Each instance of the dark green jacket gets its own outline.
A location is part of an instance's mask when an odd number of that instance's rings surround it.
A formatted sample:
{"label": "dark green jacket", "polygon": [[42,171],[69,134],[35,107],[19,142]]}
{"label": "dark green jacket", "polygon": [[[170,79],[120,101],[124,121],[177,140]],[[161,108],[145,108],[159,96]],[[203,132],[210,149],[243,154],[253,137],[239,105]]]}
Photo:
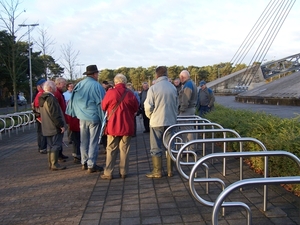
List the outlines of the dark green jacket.
{"label": "dark green jacket", "polygon": [[48,92],[44,92],[39,98],[39,107],[41,116],[42,126],[42,130],[43,136],[53,136],[59,133],[61,133],[61,127],[65,127],[66,123],[65,122],[64,115],[59,104],[57,100],[53,94]]}

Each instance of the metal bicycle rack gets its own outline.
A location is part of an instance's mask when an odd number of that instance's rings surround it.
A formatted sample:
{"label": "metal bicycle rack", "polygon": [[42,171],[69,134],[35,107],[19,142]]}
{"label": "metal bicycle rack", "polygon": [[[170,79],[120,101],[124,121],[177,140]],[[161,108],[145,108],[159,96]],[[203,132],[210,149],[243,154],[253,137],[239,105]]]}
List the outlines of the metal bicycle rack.
{"label": "metal bicycle rack", "polygon": [[[207,140],[205,134],[209,133],[213,134],[212,135],[211,139],[215,139],[214,136],[215,133],[223,133],[223,138],[227,138],[226,135],[228,133],[235,135],[236,138],[241,138],[241,136],[235,131],[231,129],[227,129],[224,128],[220,129],[211,129],[193,130],[186,130],[180,131],[176,133],[171,137],[174,139],[171,139],[169,143],[178,136],[185,133],[191,133],[202,134],[202,140]],[[205,156],[206,154],[206,142],[202,142],[202,152],[203,150],[202,156]],[[223,159],[223,176],[227,175],[226,174],[226,161],[227,160]],[[227,147],[226,142],[223,142],[223,152],[227,152]],[[214,142],[210,143],[212,144],[211,147],[212,153],[214,153]],[[240,151],[242,151],[242,144],[240,141]],[[170,148],[168,145],[168,149]],[[212,159],[212,163],[213,165],[213,161]],[[184,144],[183,142],[182,146]]]}
{"label": "metal bicycle rack", "polygon": [[[166,149],[168,149],[169,144],[170,140],[166,140],[166,134],[173,131],[174,133],[173,135],[177,133],[175,132],[182,126],[187,127],[193,127],[191,128],[198,127],[209,127],[213,128],[216,127],[220,129],[224,129],[223,128],[220,124],[214,123],[188,123],[186,124],[175,124],[168,127],[165,131],[163,135],[163,143]],[[170,155],[173,161],[177,160],[176,159],[171,153],[173,152],[169,152]],[[180,143],[181,145],[183,144],[181,143]],[[177,130],[175,131],[173,130]]]}
{"label": "metal bicycle rack", "polygon": [[17,134],[18,134],[18,130],[22,127],[24,133],[25,129],[26,125],[27,127],[27,124],[30,130],[30,125],[33,123],[35,127],[35,122],[36,122],[34,113],[33,113],[31,109],[30,111],[20,112],[12,113],[4,115],[0,115],[0,121],[2,122],[0,132],[0,140],[2,140],[2,133],[6,134],[7,131],[9,135],[10,138],[10,133],[15,127],[16,133]]}
{"label": "metal bicycle rack", "polygon": [[202,117],[195,115],[178,115],[177,118],[178,119],[192,118],[197,119],[202,119]]}
{"label": "metal bicycle rack", "polygon": [[197,123],[201,123],[203,122],[210,123],[210,121],[206,119],[202,118],[177,118],[177,123],[183,122],[190,123],[192,122]]}
{"label": "metal bicycle rack", "polygon": [[[223,138],[207,139],[203,139],[193,140],[186,143],[182,146],[178,152],[176,160],[176,165],[178,170],[180,174],[184,174],[182,170],[181,165],[186,165],[186,163],[179,160],[180,156],[188,146],[197,143],[202,143],[206,142],[206,143],[225,142],[239,142],[240,144],[240,151],[242,151],[241,144],[243,142],[253,142],[260,146],[262,150],[263,151],[267,151],[267,150],[263,143],[258,140],[254,138],[248,137],[241,137],[239,138]],[[240,158],[240,180],[242,180],[243,179],[242,158]],[[223,164],[223,174],[225,170]],[[204,158],[207,156],[203,156],[200,160]],[[226,153],[225,151],[223,154]],[[267,173],[267,171],[264,172]],[[217,153],[212,153],[215,154]]]}
{"label": "metal bicycle rack", "polygon": [[6,127],[6,123],[5,119],[4,119],[0,117],[0,120],[2,124],[1,128],[2,127],[0,130],[0,140],[2,140],[2,132],[5,131]]}
{"label": "metal bicycle rack", "polygon": [[[242,202],[224,202],[224,199],[234,190],[240,188],[240,192],[243,186],[253,184],[259,184],[264,185],[263,190],[263,211],[267,211],[267,197],[268,195],[267,184],[292,183],[300,183],[300,176],[268,178],[268,156],[277,156],[284,155],[294,159],[300,168],[300,159],[291,153],[284,151],[268,151],[262,142],[254,138],[247,137],[243,138],[235,131],[228,129],[224,129],[221,125],[204,120],[200,117],[196,116],[178,116],[177,119],[178,123],[167,128],[163,135],[163,143],[169,153],[172,160],[176,162],[177,169],[181,175],[189,180],[189,183],[192,194],[198,202],[203,203],[204,205],[213,207],[213,212],[212,216],[213,224],[218,224],[218,212],[222,206],[222,215],[225,216],[225,207],[231,207],[238,206],[243,207],[246,211],[248,224],[251,224],[252,220],[252,213],[250,207],[246,204]],[[230,185],[226,188],[223,180],[219,178],[208,178],[208,165],[203,161],[211,160],[213,165],[213,160],[216,158],[223,158],[223,176],[226,176],[226,157],[240,157],[240,180]],[[243,157],[248,157],[251,156],[259,156],[264,157],[264,178],[257,178],[243,179]],[[222,187],[222,191],[215,202],[210,202],[200,197],[196,191],[195,192],[194,182],[202,183],[206,183],[206,194],[208,194],[208,185],[212,182],[219,183]],[[181,155],[184,153],[192,153],[194,152],[185,150],[191,145],[195,145],[197,143],[202,143],[203,157],[195,162],[186,162],[180,161]],[[205,143],[223,142],[223,153],[213,153],[205,156]],[[256,142],[255,143],[260,146],[262,151],[248,152],[243,152],[243,147],[242,142],[246,141]],[[197,139],[184,143],[179,134],[190,133],[202,133],[202,139]],[[240,146],[239,152],[227,152],[226,145],[227,142],[239,142]],[[206,167],[205,178],[197,178],[197,168],[202,166]],[[183,171],[180,165],[194,165],[188,177]],[[223,132],[223,138],[214,138],[214,132]],[[236,138],[228,138],[224,132],[225,131],[230,132],[236,136]],[[167,132],[173,132],[174,133],[168,141],[166,138]],[[192,127],[192,130],[180,130],[181,125],[183,127]],[[205,134],[205,133],[212,133],[211,139],[206,139]],[[209,125],[213,129],[204,129]],[[190,122],[186,124],[180,122]],[[197,127],[202,127],[202,129],[197,129]],[[181,146],[179,150],[177,146]],[[173,154],[177,154],[176,158]]]}
{"label": "metal bicycle rack", "polygon": [[[212,224],[214,225],[218,225],[218,214],[219,208],[225,203],[221,204],[227,196],[234,190],[243,186],[247,185],[260,184],[264,185],[271,184],[279,184],[286,183],[290,184],[295,183],[300,183],[300,176],[290,176],[288,177],[278,177],[258,178],[247,179],[239,181],[238,181],[232,184],[225,189],[218,197],[213,207],[212,218]],[[252,214],[250,210],[249,216],[247,218],[247,224],[250,225],[252,224]],[[234,204],[228,206],[236,206],[233,201],[232,203]],[[242,203],[240,206],[245,203],[240,202]]]}
{"label": "metal bicycle rack", "polygon": [[[284,151],[257,151],[255,152],[237,152],[217,153],[213,153],[203,157],[196,162],[191,171],[189,179],[189,184],[192,194],[196,200],[205,205],[214,207],[213,218],[217,217],[218,213],[220,207],[225,207],[229,206],[231,207],[236,206],[240,206],[245,208],[247,213],[247,218],[248,224],[251,224],[251,211],[249,207],[245,203],[241,202],[223,202],[229,193],[237,188],[247,184],[257,184],[259,183],[264,185],[264,195],[263,210],[266,211],[267,209],[267,188],[266,183],[263,182],[262,179],[267,179],[268,169],[268,156],[285,156],[289,157],[295,161],[300,168],[300,159],[292,153]],[[215,202],[209,202],[201,198],[198,194],[195,189],[194,182],[210,182],[205,180],[205,178],[195,178],[194,174],[199,166],[201,166],[206,161],[210,159],[216,158],[233,157],[248,157],[250,156],[265,156],[264,167],[264,178],[257,178],[241,180],[234,183],[229,186],[220,194]],[[233,186],[236,188],[228,188],[237,183],[243,183],[241,185]],[[300,177],[298,177],[298,178],[300,182]],[[290,183],[289,181],[285,183]],[[225,190],[229,189],[229,191]]]}
{"label": "metal bicycle rack", "polygon": [[[13,128],[15,125],[15,120],[13,119],[14,118],[8,115],[0,115],[0,118],[5,121],[4,125],[5,125],[4,129],[4,133],[8,132],[10,138],[10,132]],[[8,125],[9,123],[10,125],[10,126]]]}
{"label": "metal bicycle rack", "polygon": [[[178,139],[183,140],[179,137],[176,137],[179,135],[176,135],[178,132],[174,134],[171,138],[167,144],[166,135],[168,132],[172,132],[172,129],[174,129],[178,128],[182,126],[187,127],[205,127],[209,126],[213,128],[215,127],[222,128],[220,129],[224,128],[219,124],[215,123],[189,123],[187,124],[175,124],[171,126],[166,129],[163,135],[163,143],[165,147],[167,150],[167,152],[170,156],[173,162],[174,161],[175,163],[176,159],[175,156],[172,154],[175,153],[175,154],[179,151],[176,149],[171,149],[173,141],[174,139]],[[188,154],[187,155],[187,162],[188,160],[188,155],[191,154],[192,154],[194,158],[194,162],[198,161],[197,160],[197,154],[193,151],[185,151],[184,153]],[[177,147],[179,145],[183,146],[181,145],[185,144],[181,141],[182,142],[176,142],[173,144]],[[208,172],[208,167],[205,163],[204,165],[206,168],[207,174]],[[191,130],[183,130],[183,131],[188,133]],[[188,176],[186,176],[184,175],[183,177],[188,180]],[[202,131],[198,129],[193,131]],[[188,165],[192,165],[195,163],[192,163]]]}
{"label": "metal bicycle rack", "polygon": [[12,117],[14,120],[15,121],[16,121],[13,128],[15,128],[16,132],[17,135],[18,133],[18,128],[19,130],[23,122],[23,120],[19,113],[14,113],[12,114],[7,114],[7,115]]}

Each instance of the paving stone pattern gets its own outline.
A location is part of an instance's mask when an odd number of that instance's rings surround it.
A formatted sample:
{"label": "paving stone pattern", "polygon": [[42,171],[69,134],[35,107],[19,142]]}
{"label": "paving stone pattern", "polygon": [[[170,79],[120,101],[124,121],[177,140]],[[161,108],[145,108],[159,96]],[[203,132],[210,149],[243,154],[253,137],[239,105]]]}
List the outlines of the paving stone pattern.
{"label": "paving stone pattern", "polygon": [[[99,173],[89,174],[81,169],[81,165],[74,164],[71,156],[72,146],[64,147],[64,154],[70,157],[64,164],[68,168],[63,171],[49,171],[47,164],[47,155],[38,153],[36,141],[36,128],[32,126],[19,131],[17,135],[15,130],[9,135],[4,133],[0,142],[0,193],[1,197],[0,204],[0,224],[44,224],[67,225],[79,224],[83,225],[110,224],[128,225],[143,224],[211,224],[211,218],[212,208],[202,205],[193,198],[189,189],[188,181],[182,178],[176,170],[174,177],[170,178],[166,176],[160,179],[150,179],[145,176],[152,168],[151,157],[149,153],[149,133],[143,134],[142,121],[138,116],[138,136],[132,139],[130,154],[130,170],[127,178],[124,180],[118,177],[118,166],[115,167],[112,180],[101,180]],[[236,191],[225,201],[243,201],[249,205],[253,214],[253,224],[269,225],[274,224],[299,224],[299,199],[279,186],[269,186],[268,209],[284,212],[287,216],[269,218],[261,211],[263,200],[262,193],[262,187],[246,186],[242,192]],[[220,177],[225,181],[226,185],[239,179],[239,169],[238,159],[227,159],[227,177],[222,176],[222,163],[216,160],[213,165],[209,164],[211,177]],[[243,208],[233,207],[235,208],[227,208],[225,217],[219,216],[219,224],[239,225],[246,224],[246,214]],[[209,194],[205,194],[205,184],[196,183],[196,187],[199,194],[209,201],[214,201],[222,190],[219,184],[209,184]],[[106,158],[101,145],[97,164],[104,166]],[[244,177],[260,177],[248,168],[244,164]],[[204,176],[204,172],[199,170],[199,176]],[[166,171],[166,163],[164,158],[163,164]],[[190,168],[186,167],[184,171],[189,172]],[[67,144],[67,138],[65,134],[65,141]]]}

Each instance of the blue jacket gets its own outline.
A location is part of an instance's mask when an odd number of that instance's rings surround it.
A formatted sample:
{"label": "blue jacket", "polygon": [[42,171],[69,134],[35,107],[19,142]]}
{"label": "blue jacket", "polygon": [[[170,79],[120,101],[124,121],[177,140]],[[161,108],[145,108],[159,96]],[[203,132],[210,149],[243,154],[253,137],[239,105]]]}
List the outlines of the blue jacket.
{"label": "blue jacket", "polygon": [[67,114],[73,117],[77,117],[78,119],[83,120],[95,122],[102,122],[104,117],[104,113],[101,107],[101,102],[105,95],[105,91],[103,87],[96,80],[91,77],[87,76],[86,78],[78,83],[73,90],[70,101],[67,106],[66,113]]}

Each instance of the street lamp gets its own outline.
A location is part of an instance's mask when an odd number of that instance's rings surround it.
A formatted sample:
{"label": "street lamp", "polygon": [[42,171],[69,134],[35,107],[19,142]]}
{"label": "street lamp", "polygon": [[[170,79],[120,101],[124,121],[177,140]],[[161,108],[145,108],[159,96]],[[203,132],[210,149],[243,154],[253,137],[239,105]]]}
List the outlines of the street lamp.
{"label": "street lamp", "polygon": [[80,75],[82,78],[82,66],[86,65],[84,64],[77,64],[75,65],[80,67]]}
{"label": "street lamp", "polygon": [[26,27],[27,25],[28,29],[28,48],[29,54],[28,59],[29,57],[29,76],[30,78],[29,82],[30,88],[30,102],[34,101],[33,100],[32,85],[32,73],[31,60],[31,56],[30,39],[30,27],[34,27],[40,25],[38,24],[21,24],[18,26],[22,27]]}

